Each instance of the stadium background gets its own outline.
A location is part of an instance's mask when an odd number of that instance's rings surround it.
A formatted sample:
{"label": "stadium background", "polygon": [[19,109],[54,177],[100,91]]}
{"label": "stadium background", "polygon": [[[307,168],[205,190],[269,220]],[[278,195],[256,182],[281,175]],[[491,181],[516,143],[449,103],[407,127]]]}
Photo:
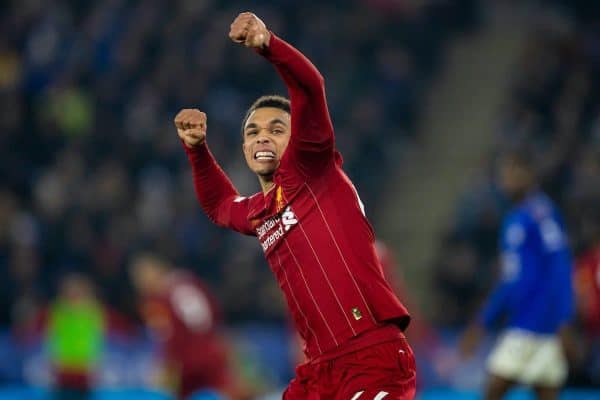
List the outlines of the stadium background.
{"label": "stadium background", "polygon": [[[456,339],[492,285],[496,272],[496,239],[499,221],[507,206],[493,183],[492,167],[495,154],[503,145],[525,139],[535,144],[534,158],[543,173],[544,187],[564,210],[577,257],[599,245],[600,195],[600,8],[595,1],[573,0],[438,0],[268,1],[164,0],[46,1],[28,0],[4,3],[0,11],[0,383],[0,398],[38,398],[49,381],[48,359],[41,342],[22,341],[21,328],[54,297],[59,276],[71,270],[91,275],[104,302],[139,324],[126,267],[129,256],[141,248],[157,251],[208,282],[224,308],[227,330],[242,372],[266,394],[276,392],[292,375],[294,344],[289,338],[289,323],[278,289],[255,242],[212,226],[195,203],[189,168],[171,122],[180,107],[193,106],[208,112],[210,146],[243,194],[257,190],[256,179],[247,172],[240,149],[239,123],[248,105],[260,94],[285,91],[276,74],[263,60],[229,43],[226,30],[238,12],[250,9],[263,18],[269,27],[302,50],[319,68],[326,79],[329,103],[345,168],[356,185],[375,228],[393,256],[392,271],[418,322],[412,341],[418,357],[422,399],[456,393],[474,397],[484,378],[481,365],[492,337],[475,358],[461,362],[456,355]],[[110,337],[98,376],[101,398],[127,398],[127,390],[146,389],[158,396],[151,379],[156,362],[156,345],[141,327],[132,338]],[[590,343],[582,362],[571,367],[571,396],[600,396],[600,350],[598,333],[577,322],[580,343]]]}

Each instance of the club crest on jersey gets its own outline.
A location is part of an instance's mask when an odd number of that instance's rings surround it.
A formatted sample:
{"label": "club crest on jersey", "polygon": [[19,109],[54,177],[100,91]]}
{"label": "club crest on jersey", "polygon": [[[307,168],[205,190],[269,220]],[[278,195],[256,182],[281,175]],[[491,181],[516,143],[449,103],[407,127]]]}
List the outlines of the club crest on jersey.
{"label": "club crest on jersey", "polygon": [[266,252],[276,244],[292,227],[298,223],[298,219],[292,210],[290,205],[288,205],[281,214],[275,215],[267,219],[261,224],[256,229],[257,236],[260,242],[264,252]]}

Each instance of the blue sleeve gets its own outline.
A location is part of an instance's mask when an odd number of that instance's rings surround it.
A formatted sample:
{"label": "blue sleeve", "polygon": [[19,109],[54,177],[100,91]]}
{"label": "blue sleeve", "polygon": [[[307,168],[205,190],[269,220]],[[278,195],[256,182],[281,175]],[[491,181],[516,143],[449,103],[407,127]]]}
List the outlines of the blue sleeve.
{"label": "blue sleeve", "polygon": [[546,261],[550,270],[554,272],[550,276],[554,278],[553,287],[553,292],[555,295],[556,318],[562,323],[570,322],[574,315],[574,295],[572,275],[572,268],[573,262],[568,242],[566,231],[560,215],[555,213],[551,218],[545,219],[541,224],[540,230],[542,243],[546,254]]}
{"label": "blue sleeve", "polygon": [[527,219],[520,213],[510,213],[505,219],[500,235],[501,263],[501,279],[484,305],[479,315],[478,321],[486,330],[491,330],[500,317],[509,309],[513,291],[517,290],[520,283],[522,271],[520,248],[525,244],[528,234],[529,224]]}
{"label": "blue sleeve", "polygon": [[563,323],[568,323],[574,316],[574,295],[572,275],[572,259],[569,251],[566,250],[550,254],[550,263],[552,263],[552,267],[559,273],[556,274],[557,280],[556,284],[560,287],[557,291],[557,305],[558,309],[556,310],[557,318]]}

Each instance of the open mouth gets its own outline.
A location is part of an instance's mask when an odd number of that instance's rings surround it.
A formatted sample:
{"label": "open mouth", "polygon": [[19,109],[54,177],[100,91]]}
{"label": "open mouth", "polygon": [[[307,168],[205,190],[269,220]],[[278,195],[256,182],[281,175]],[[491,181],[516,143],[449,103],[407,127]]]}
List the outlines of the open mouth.
{"label": "open mouth", "polygon": [[274,160],[275,158],[275,153],[271,151],[259,151],[254,154],[254,159],[257,160]]}

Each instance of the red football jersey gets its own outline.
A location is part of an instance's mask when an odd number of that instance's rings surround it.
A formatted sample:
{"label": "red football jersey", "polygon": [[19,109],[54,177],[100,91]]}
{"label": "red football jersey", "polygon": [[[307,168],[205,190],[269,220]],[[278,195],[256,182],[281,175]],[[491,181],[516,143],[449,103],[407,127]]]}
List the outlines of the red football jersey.
{"label": "red football jersey", "polygon": [[[353,185],[342,170],[342,158],[335,149],[333,129],[327,108],[323,78],[311,62],[289,44],[272,34],[269,46],[259,52],[273,64],[287,85],[291,103],[291,138],[274,177],[275,187],[265,195],[261,192],[249,197],[241,197],[212,156],[206,144],[186,150],[192,166],[196,191],[201,205],[211,220],[219,225],[257,237],[284,294],[298,330],[306,343],[305,353],[311,359],[342,351],[352,346],[351,339],[362,333],[392,323],[403,329],[408,325],[410,317],[384,277],[375,253],[373,231],[365,216],[363,206]],[[390,339],[375,335],[370,342]],[[384,330],[389,337],[398,331]]]}

